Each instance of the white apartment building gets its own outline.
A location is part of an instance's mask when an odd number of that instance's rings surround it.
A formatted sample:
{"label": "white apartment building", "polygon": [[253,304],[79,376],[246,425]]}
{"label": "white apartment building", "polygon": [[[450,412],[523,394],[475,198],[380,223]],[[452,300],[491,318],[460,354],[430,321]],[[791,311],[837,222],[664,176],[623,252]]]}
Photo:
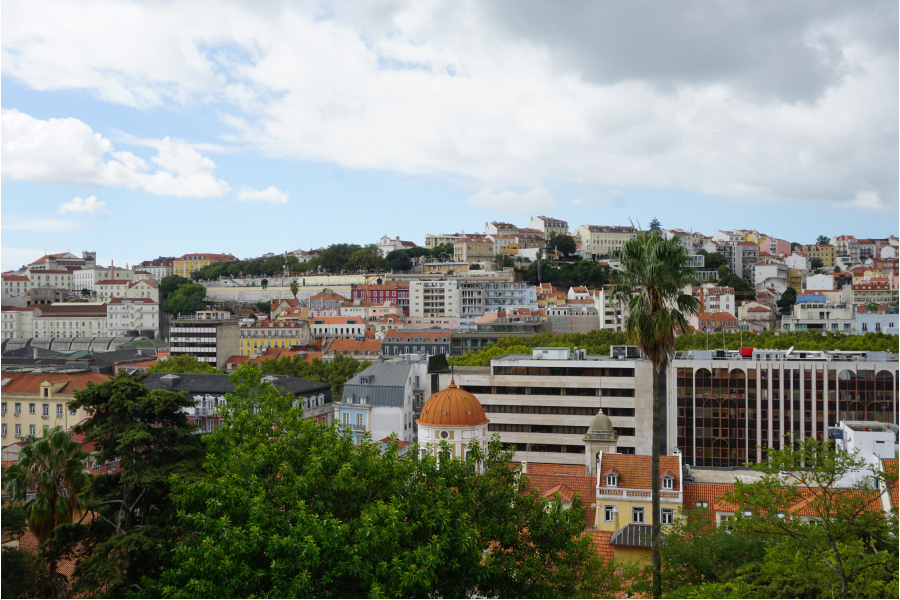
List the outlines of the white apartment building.
{"label": "white apartment building", "polygon": [[55,288],[70,291],[74,290],[73,283],[73,273],[67,270],[28,270],[27,272],[30,282],[30,287],[32,288],[46,285],[50,285]]}
{"label": "white apartment building", "polygon": [[690,289],[686,288],[684,293],[691,293],[699,299],[702,295],[703,308],[703,312],[715,313],[720,312],[726,312],[737,317],[737,308],[735,298],[735,292],[734,288],[712,284],[704,284],[698,287]]}
{"label": "white apartment building", "polygon": [[569,235],[569,230],[568,223],[565,221],[544,216],[532,217],[528,227],[542,232],[545,237],[549,239],[551,233],[555,233],[558,235]]}
{"label": "white apartment building", "polygon": [[[459,281],[454,279],[450,280],[414,280],[409,283],[409,317],[432,317],[455,316],[460,315],[460,311],[458,291]],[[479,317],[483,312],[478,314]]]}
{"label": "white apartment building", "polygon": [[5,273],[2,276],[2,301],[4,305],[16,303],[24,305],[26,294],[32,287],[31,279],[27,274]]}
{"label": "white apartment building", "polygon": [[[600,407],[610,419],[619,436],[618,452],[625,454],[650,454],[652,450],[652,367],[646,359],[587,355],[585,351],[571,352],[569,348],[535,348],[531,355],[505,355],[492,360],[490,367],[455,368],[453,375],[458,386],[478,398],[490,420],[489,433],[498,432],[502,442],[517,449],[513,460],[557,464],[577,464],[577,455],[584,455],[583,437]],[[450,374],[441,374],[440,389],[449,385]]]}
{"label": "white apartment building", "polygon": [[[173,258],[167,259],[160,259],[145,261],[134,267],[134,271],[143,271],[147,273],[154,279],[158,281],[166,277],[174,274]],[[117,276],[116,278],[122,278]]]}
{"label": "white apartment building", "polygon": [[116,298],[122,298],[126,297],[126,293],[131,281],[126,279],[112,279],[108,280],[101,280],[96,283],[92,291],[96,291],[98,301],[107,301]]}
{"label": "white apartment building", "polygon": [[133,271],[125,268],[95,266],[81,269],[73,273],[73,289],[77,291],[86,289],[92,292],[96,291],[95,287],[98,282],[108,280],[122,280],[131,281],[134,277]]}
{"label": "white apartment building", "polygon": [[3,307],[0,323],[2,323],[2,340],[11,339],[28,338],[33,336],[33,319],[36,314],[41,314],[41,308],[35,306],[23,308],[17,307]]}
{"label": "white apartment building", "polygon": [[40,306],[40,314],[35,314],[33,318],[33,330],[32,337],[40,338],[69,337],[73,338],[84,337],[107,337],[107,305],[102,303],[59,303]]}
{"label": "white apartment building", "polygon": [[132,299],[145,298],[151,299],[155,302],[159,303],[159,284],[155,281],[147,279],[141,279],[129,283],[124,296]]}
{"label": "white apartment building", "polygon": [[632,226],[611,226],[581,225],[573,232],[581,238],[585,258],[596,260],[601,257],[609,257],[613,252],[620,251],[625,242],[636,237],[637,231]]}
{"label": "white apartment building", "polygon": [[147,332],[152,332],[152,338],[159,338],[159,304],[150,298],[127,299],[123,298],[114,298],[107,303],[107,336],[112,337],[125,337],[128,331],[138,331],[142,335],[147,335]]}
{"label": "white apartment building", "polygon": [[840,303],[822,302],[801,302],[794,305],[790,316],[786,315],[782,317],[782,330],[787,331],[802,331],[839,332],[847,334],[856,333],[856,314],[852,305]]}

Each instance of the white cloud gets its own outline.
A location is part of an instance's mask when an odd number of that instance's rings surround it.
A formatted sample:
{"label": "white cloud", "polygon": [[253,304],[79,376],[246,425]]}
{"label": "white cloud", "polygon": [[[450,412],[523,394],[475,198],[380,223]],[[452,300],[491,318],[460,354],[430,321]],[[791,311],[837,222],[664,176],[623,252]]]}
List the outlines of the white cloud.
{"label": "white cloud", "polygon": [[84,199],[80,197],[75,197],[69,202],[62,203],[58,205],[58,210],[59,214],[89,215],[101,218],[107,218],[112,216],[111,212],[107,210],[105,202],[98,201],[96,197],[92,195]]}
{"label": "white cloud", "polygon": [[86,124],[75,118],[40,120],[14,109],[3,109],[2,115],[2,175],[5,180],[26,180],[44,183],[67,184],[142,189],[157,195],[183,197],[218,197],[231,190],[226,182],[215,177],[215,163],[184,142],[170,139],[144,140],[144,145],[151,145],[158,153],[149,160],[157,167],[153,172],[148,163],[131,152],[115,151],[110,140],[95,132]]}
{"label": "white cloud", "polygon": [[17,231],[22,231],[36,233],[61,233],[76,230],[86,229],[86,225],[77,221],[63,219],[57,219],[38,217],[26,217],[4,216],[2,223],[2,229]]}
{"label": "white cloud", "polygon": [[[227,139],[275,157],[335,163],[344,167],[449,177],[476,189],[535,188],[555,181],[686,190],[744,200],[749,203],[799,201],[896,211],[898,194],[898,71],[895,2],[782,4],[726,3],[711,10],[702,1],[661,11],[651,3],[559,9],[538,4],[524,11],[516,3],[489,9],[481,3],[397,2],[362,8],[356,2],[249,3],[202,0],[164,5],[90,0],[75,4],[53,0],[4,1],[2,72],[36,90],[87,89],[108,102],[138,107],[165,105],[216,110],[234,133]],[[227,184],[217,181],[195,146],[189,164],[193,174],[168,172],[177,151],[159,148],[155,180],[137,156],[112,153],[109,141],[84,128],[76,139],[62,139],[62,150],[82,151],[47,168],[30,167],[49,179],[82,176],[184,195],[220,195]],[[674,52],[646,52],[658,30]],[[878,201],[855,199],[860,189],[872,190]]]}
{"label": "white cloud", "polygon": [[486,190],[481,191],[469,198],[468,204],[474,207],[490,209],[512,215],[532,214],[549,212],[556,209],[557,205],[552,195],[544,187],[538,187],[521,194],[509,190],[498,192],[493,192]]}
{"label": "white cloud", "polygon": [[267,188],[262,190],[256,190],[248,188],[241,189],[238,193],[237,199],[239,202],[254,201],[260,201],[278,204],[287,204],[290,193],[279,189],[273,186]]}

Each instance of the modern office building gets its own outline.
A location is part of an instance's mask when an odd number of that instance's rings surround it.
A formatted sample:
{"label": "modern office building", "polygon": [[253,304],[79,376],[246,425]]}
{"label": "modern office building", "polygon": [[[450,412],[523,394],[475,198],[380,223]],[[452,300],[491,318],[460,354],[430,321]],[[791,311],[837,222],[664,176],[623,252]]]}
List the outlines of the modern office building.
{"label": "modern office building", "polygon": [[897,425],[898,354],[884,352],[813,352],[748,349],[746,353],[735,351],[691,351],[677,354],[670,366],[667,385],[667,417],[668,437],[683,453],[687,465],[724,467],[766,461],[768,448],[780,449],[807,436],[820,440],[827,438],[829,428],[838,427],[841,421],[865,420]]}
{"label": "modern office building", "polygon": [[169,330],[170,352],[171,356],[186,354],[196,357],[198,361],[211,363],[221,370],[229,357],[240,354],[240,319],[225,311],[209,311],[198,311],[194,316],[182,316],[171,321],[171,326]]}
{"label": "modern office building", "polygon": [[[584,462],[585,447],[583,438],[600,407],[609,416],[618,436],[618,452],[625,454],[650,454],[652,438],[652,375],[650,363],[633,352],[626,358],[588,355],[584,351],[556,348],[534,348],[530,355],[505,355],[492,360],[490,367],[455,368],[452,374],[458,386],[479,398],[490,420],[489,431],[499,433],[501,441],[516,448],[515,460],[561,464]],[[441,374],[440,388],[449,386],[451,374]]]}

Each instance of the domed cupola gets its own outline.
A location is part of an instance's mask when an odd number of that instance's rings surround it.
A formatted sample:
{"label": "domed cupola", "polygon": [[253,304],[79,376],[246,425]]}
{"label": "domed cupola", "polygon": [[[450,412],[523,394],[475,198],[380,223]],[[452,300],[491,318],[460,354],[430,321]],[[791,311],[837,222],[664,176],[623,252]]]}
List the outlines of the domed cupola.
{"label": "domed cupola", "polygon": [[583,438],[585,446],[585,457],[586,475],[595,475],[597,460],[598,452],[617,453],[617,447],[618,435],[615,430],[609,417],[603,413],[602,409],[599,409]]}
{"label": "domed cupola", "polygon": [[487,445],[489,420],[486,416],[482,405],[474,395],[458,387],[452,377],[448,387],[435,393],[425,403],[417,420],[420,449],[423,456],[427,454],[436,454],[442,442],[448,443],[453,458],[465,457],[473,441],[484,450]]}
{"label": "domed cupola", "polygon": [[475,396],[458,387],[452,378],[448,388],[434,393],[423,406],[420,417],[417,422],[421,425],[434,426],[438,427],[443,426],[453,427],[482,425],[488,423],[483,407]]}

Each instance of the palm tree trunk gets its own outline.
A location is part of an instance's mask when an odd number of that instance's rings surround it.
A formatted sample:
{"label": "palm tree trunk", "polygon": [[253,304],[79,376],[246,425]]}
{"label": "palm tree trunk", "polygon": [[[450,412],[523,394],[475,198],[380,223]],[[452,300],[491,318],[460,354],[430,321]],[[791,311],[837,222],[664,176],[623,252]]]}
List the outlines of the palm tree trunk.
{"label": "palm tree trunk", "polygon": [[653,405],[652,412],[652,429],[653,433],[651,470],[652,484],[652,559],[653,598],[661,598],[661,565],[660,542],[661,535],[660,484],[660,448],[664,439],[662,412],[665,402],[663,380],[665,371],[654,366],[652,372]]}

